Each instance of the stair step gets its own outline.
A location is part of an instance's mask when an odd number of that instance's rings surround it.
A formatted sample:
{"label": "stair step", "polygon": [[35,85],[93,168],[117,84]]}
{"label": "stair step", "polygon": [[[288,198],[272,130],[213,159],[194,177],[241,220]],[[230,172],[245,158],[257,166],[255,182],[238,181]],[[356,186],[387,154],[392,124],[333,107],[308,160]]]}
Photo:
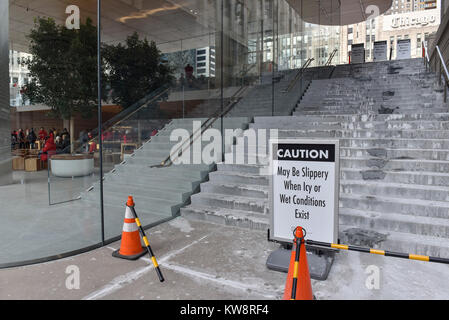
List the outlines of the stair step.
{"label": "stair step", "polygon": [[449,238],[449,219],[428,217],[407,215],[395,213],[390,211],[386,212],[371,211],[342,207],[339,211],[339,220],[341,224],[352,225],[356,225],[362,228],[368,228],[380,230],[400,232],[421,235],[444,238]]}
{"label": "stair step", "polygon": [[269,225],[267,216],[256,212],[227,209],[217,208],[217,207],[194,205],[190,205],[181,209],[181,215],[187,219],[205,221],[225,225],[264,231],[268,229]]}
{"label": "stair step", "polygon": [[373,168],[392,171],[412,171],[439,172],[443,173],[445,172],[449,172],[449,161],[436,160],[404,159],[382,159],[369,157],[363,158],[361,157],[357,158],[341,157],[340,164],[342,168],[364,168],[368,167]]}
{"label": "stair step", "polygon": [[245,184],[250,185],[263,185],[267,186],[269,182],[267,176],[262,176],[258,174],[253,174],[241,172],[229,171],[216,171],[209,174],[209,181],[225,182],[229,182]]}
{"label": "stair step", "polygon": [[373,247],[385,250],[403,253],[417,254],[449,258],[449,240],[437,237],[428,236],[392,231],[385,232],[370,228],[359,228],[358,226],[344,225],[340,224],[339,229],[340,230],[339,235],[341,243],[345,244],[349,244],[367,246],[362,239],[362,242],[351,234],[346,232],[350,229],[354,229],[365,234],[376,233],[380,233],[386,236],[386,239],[381,241],[375,245]]}
{"label": "stair step", "polygon": [[[179,211],[180,207],[182,206],[182,202],[179,201],[154,198],[150,195],[134,194],[133,197],[136,203],[140,204],[142,206],[148,207],[156,212],[163,213],[168,216],[176,215]],[[115,193],[110,192],[104,194],[104,203],[110,206],[119,207],[125,208],[126,201],[129,194]],[[97,195],[98,190],[92,188],[92,190],[82,195],[81,199],[88,202],[93,203],[99,203],[100,199],[99,194]]]}
{"label": "stair step", "polygon": [[423,185],[424,186],[428,185],[443,186],[449,186],[449,173],[439,172],[428,172],[422,171],[418,172],[414,171],[392,171],[369,168],[362,168],[358,169],[350,168],[341,168],[341,180],[372,180],[386,182],[393,182],[407,184]]}
{"label": "stair step", "polygon": [[192,205],[208,206],[225,208],[238,210],[245,211],[252,211],[260,213],[267,213],[268,199],[253,198],[249,197],[233,196],[232,197],[225,195],[221,194],[209,193],[201,193],[196,194],[192,195],[191,200]]}
{"label": "stair step", "polygon": [[347,208],[352,208],[356,209],[380,212],[393,212],[412,215],[448,219],[449,217],[449,202],[443,201],[435,201],[416,199],[412,199],[398,198],[390,196],[378,195],[355,194],[341,193],[340,196],[340,206]]}
{"label": "stair step", "polygon": [[343,193],[360,194],[376,196],[392,196],[400,198],[442,201],[449,201],[449,187],[437,186],[408,184],[374,181],[345,180],[341,182],[340,191]]}
{"label": "stair step", "polygon": [[390,149],[392,148],[364,148],[344,147],[340,147],[340,155],[343,157],[350,157],[354,158],[359,157],[377,157],[385,159],[411,159],[434,160],[442,160],[449,161],[449,150],[445,149],[439,149],[435,150],[431,149],[414,149],[410,148],[406,149],[398,148]]}
{"label": "stair step", "polygon": [[226,195],[230,197],[238,196],[255,198],[264,199],[268,199],[268,188],[263,186],[251,185],[246,185],[235,183],[230,183],[215,181],[210,181],[200,185],[201,192]]}

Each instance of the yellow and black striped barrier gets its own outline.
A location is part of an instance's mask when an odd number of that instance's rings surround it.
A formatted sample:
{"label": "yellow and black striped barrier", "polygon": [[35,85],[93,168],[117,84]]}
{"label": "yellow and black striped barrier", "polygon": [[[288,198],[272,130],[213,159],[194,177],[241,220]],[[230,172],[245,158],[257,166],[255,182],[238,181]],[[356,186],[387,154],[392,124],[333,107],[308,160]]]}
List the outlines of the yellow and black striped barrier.
{"label": "yellow and black striped barrier", "polygon": [[128,206],[131,210],[132,214],[134,215],[135,221],[138,227],[143,240],[145,244],[147,250],[150,256],[152,262],[154,266],[160,281],[160,282],[164,282],[164,278],[161,271],[157,261],[149,243],[148,239],[143,228],[135,210],[134,206],[129,206],[128,204]]}
{"label": "yellow and black striped barrier", "polygon": [[296,237],[296,232],[295,234],[296,249],[293,275],[291,296],[291,300],[296,300],[297,283],[298,279],[299,264],[300,254],[300,247],[304,240],[304,238],[300,238]]}
{"label": "yellow and black striped barrier", "polygon": [[336,249],[352,251],[356,251],[365,253],[374,254],[392,257],[414,260],[432,262],[438,263],[449,264],[449,259],[444,258],[421,255],[413,254],[402,253],[390,251],[369,248],[357,246],[340,244],[328,243],[310,240],[306,240],[306,245],[318,246]]}

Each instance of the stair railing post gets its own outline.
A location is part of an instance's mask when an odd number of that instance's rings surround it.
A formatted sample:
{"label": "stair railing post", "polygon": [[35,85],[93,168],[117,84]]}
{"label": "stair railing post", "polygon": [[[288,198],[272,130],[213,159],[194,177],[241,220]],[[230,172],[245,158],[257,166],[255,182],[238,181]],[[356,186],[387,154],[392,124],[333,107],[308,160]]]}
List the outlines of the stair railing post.
{"label": "stair railing post", "polygon": [[182,117],[184,120],[185,116],[185,87],[183,82],[182,87]]}
{"label": "stair railing post", "polygon": [[445,80],[444,87],[444,103],[446,103],[447,99],[447,83]]}

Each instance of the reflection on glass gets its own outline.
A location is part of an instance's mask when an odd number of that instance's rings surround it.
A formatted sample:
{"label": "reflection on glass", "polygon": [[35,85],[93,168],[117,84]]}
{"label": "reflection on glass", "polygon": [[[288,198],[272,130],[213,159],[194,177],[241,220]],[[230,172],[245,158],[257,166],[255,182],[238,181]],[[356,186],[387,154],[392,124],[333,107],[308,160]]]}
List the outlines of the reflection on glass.
{"label": "reflection on glass", "polygon": [[70,14],[66,13],[67,5],[57,0],[41,2],[33,7],[21,2],[3,1],[2,6],[9,4],[9,19],[5,20],[9,24],[10,82],[10,103],[12,110],[11,147],[13,159],[13,184],[1,187],[1,203],[6,205],[0,228],[1,242],[6,245],[0,251],[0,265],[8,265],[25,261],[33,261],[72,252],[98,244],[101,240],[99,212],[75,200],[99,177],[91,155],[81,150],[78,139],[80,131],[90,131],[96,127],[97,88],[96,11],[82,7],[79,28],[68,28],[66,21]]}
{"label": "reflection on glass", "polygon": [[[39,250],[33,250],[33,257],[44,257],[71,251],[101,242],[101,227],[105,228],[106,240],[120,236],[123,224],[124,206],[128,195],[134,196],[143,224],[149,226],[171,219],[179,214],[211,170],[231,152],[235,141],[222,139],[218,143],[218,149],[208,155],[210,161],[206,161],[203,151],[216,132],[223,138],[227,129],[231,129],[238,135],[248,128],[256,116],[291,115],[311,79],[307,69],[339,63],[339,57],[338,17],[338,0],[328,1],[324,10],[312,6],[315,11],[313,19],[305,19],[301,0],[295,4],[285,0],[219,1],[215,2],[193,1],[186,3],[178,1],[163,5],[152,0],[130,1],[109,0],[102,2],[101,61],[97,61],[97,18],[93,3],[80,6],[80,28],[67,28],[66,6],[60,1],[48,1],[36,10],[16,2],[11,3],[10,76],[10,103],[17,109],[12,122],[17,124],[11,136],[17,169],[25,167],[25,159],[36,168],[35,172],[15,171],[16,186],[27,201],[23,214],[29,218],[30,208],[38,212],[32,219],[48,214],[56,222],[45,225],[46,235],[35,242]],[[101,133],[97,126],[98,85],[97,64],[102,63],[101,91],[103,128]],[[12,258],[0,256],[0,263],[30,259],[24,256]],[[27,138],[32,127],[37,137],[34,142]],[[51,8],[56,14],[50,18],[43,15]],[[100,217],[102,210],[105,218],[103,227]],[[52,241],[58,245],[45,246]],[[105,174],[100,178],[100,168]],[[100,155],[100,141],[103,147]]]}

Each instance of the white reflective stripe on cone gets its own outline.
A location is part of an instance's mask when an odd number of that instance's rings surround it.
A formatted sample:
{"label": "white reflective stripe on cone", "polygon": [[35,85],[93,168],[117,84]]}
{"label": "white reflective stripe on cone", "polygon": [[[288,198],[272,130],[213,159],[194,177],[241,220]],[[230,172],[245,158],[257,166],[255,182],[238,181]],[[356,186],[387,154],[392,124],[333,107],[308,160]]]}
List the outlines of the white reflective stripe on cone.
{"label": "white reflective stripe on cone", "polygon": [[123,227],[123,231],[126,232],[133,232],[138,231],[138,228],[136,223],[124,223]]}
{"label": "white reflective stripe on cone", "polygon": [[125,215],[125,219],[134,219],[134,217],[132,213],[130,208],[127,206],[126,205]]}

